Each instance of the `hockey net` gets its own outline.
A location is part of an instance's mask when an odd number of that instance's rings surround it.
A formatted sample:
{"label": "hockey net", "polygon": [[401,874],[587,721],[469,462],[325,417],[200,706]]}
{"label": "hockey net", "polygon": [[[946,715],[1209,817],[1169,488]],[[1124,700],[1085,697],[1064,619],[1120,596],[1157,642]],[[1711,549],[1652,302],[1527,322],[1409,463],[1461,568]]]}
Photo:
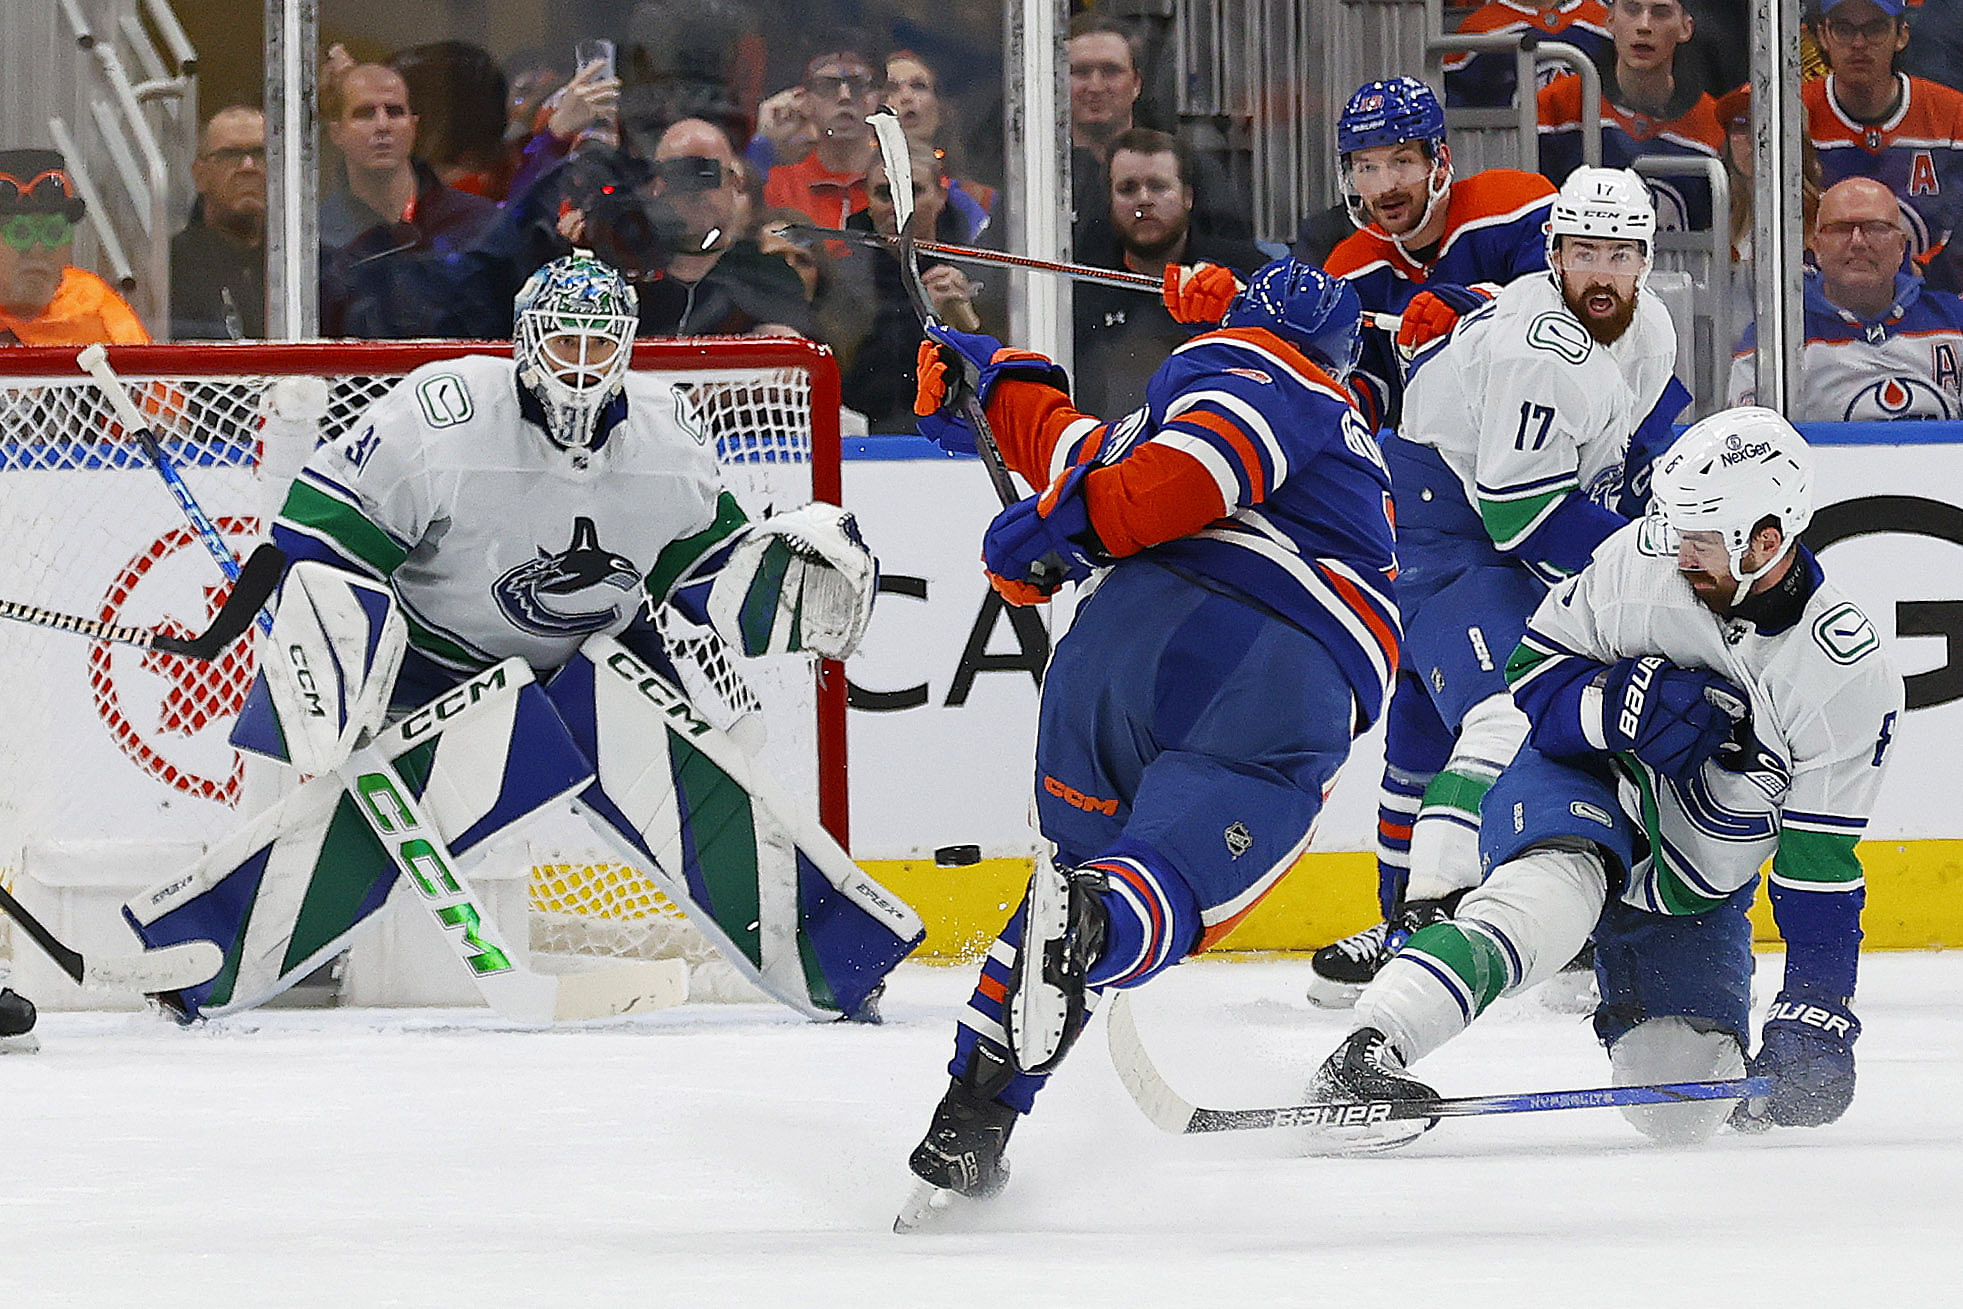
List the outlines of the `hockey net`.
{"label": "hockey net", "polygon": [[[248,765],[224,740],[254,674],[252,642],[204,664],[0,621],[0,692],[10,747],[0,758],[0,883],[12,887],[24,873],[55,885],[150,885],[182,867],[277,790],[279,770]],[[224,593],[217,570],[179,516],[168,491],[67,349],[0,349],[0,596],[111,621],[189,633],[203,627]],[[126,347],[109,356],[196,495],[239,554],[264,534],[292,476],[316,444],[342,436],[403,375],[422,364],[467,353],[507,353],[509,348],[470,342]],[[709,427],[726,484],[752,518],[817,498],[839,502],[838,374],[829,353],[803,340],[720,340],[639,342],[633,364],[684,384]],[[662,620],[688,693],[718,725],[757,745],[757,756],[796,800],[846,842],[843,672],[799,657],[736,660],[712,632]],[[714,952],[640,869],[621,861],[568,812],[532,825],[525,847],[532,949],[545,955],[708,959]],[[8,925],[0,915],[0,962],[12,952]]]}

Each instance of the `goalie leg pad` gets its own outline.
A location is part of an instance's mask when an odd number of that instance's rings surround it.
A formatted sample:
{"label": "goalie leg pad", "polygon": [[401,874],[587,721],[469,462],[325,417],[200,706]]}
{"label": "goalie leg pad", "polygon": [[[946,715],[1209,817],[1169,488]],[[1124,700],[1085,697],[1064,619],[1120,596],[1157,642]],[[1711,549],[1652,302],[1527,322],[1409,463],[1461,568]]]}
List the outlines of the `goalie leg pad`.
{"label": "goalie leg pad", "polygon": [[299,561],[288,570],[269,637],[262,645],[261,669],[286,759],[304,774],[320,775],[340,766],[359,739],[380,730],[406,646],[406,626],[390,589],[316,561]]}
{"label": "goalie leg pad", "polygon": [[[350,936],[383,905],[396,879],[395,867],[337,775],[314,778],[213,849],[193,868],[127,903],[123,916],[150,949],[199,939],[215,942],[225,954],[225,964],[211,980],[164,998],[184,1018],[241,1011],[279,994],[344,947]],[[593,774],[522,661],[513,659],[477,675],[386,729],[375,744],[417,794],[452,857],[461,857],[482,842],[584,786]],[[431,876],[454,875],[437,851],[429,852]]]}
{"label": "goalie leg pad", "polygon": [[600,835],[619,846],[625,858],[641,867],[739,971],[775,998],[809,1016],[831,1018],[858,1012],[889,971],[924,939],[925,927],[912,908],[868,877],[820,826],[797,807],[733,740],[701,716],[673,684],[611,637],[592,637],[551,682],[547,691],[580,748],[594,760],[598,778],[577,800]]}
{"label": "goalie leg pad", "polygon": [[856,649],[870,619],[877,578],[877,562],[863,542],[853,515],[834,506],[816,502],[790,512],[768,517],[748,527],[710,588],[706,608],[712,625],[725,640],[746,655],[810,652],[829,659],[845,659]]}

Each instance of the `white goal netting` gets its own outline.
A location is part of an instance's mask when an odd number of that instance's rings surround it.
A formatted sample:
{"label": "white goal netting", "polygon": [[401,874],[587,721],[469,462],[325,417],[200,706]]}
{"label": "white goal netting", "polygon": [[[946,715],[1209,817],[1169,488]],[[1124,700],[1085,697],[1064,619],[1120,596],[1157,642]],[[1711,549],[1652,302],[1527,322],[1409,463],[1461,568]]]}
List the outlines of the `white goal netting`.
{"label": "white goal netting", "polygon": [[[268,797],[277,781],[231,749],[225,738],[253,677],[252,640],[207,664],[0,621],[0,697],[9,745],[0,755],[0,884],[96,892],[104,905],[171,875]],[[181,517],[169,491],[68,350],[0,350],[0,597],[106,621],[190,634],[204,628],[225,593],[221,575]],[[111,351],[115,366],[203,507],[240,554],[265,535],[289,479],[316,444],[347,432],[369,404],[415,366],[482,346],[338,343],[313,345],[139,347]],[[752,517],[819,498],[839,500],[837,373],[829,354],[803,341],[641,342],[634,367],[672,374],[707,420],[729,487]],[[795,797],[844,838],[843,676],[818,677],[808,659],[731,660],[713,633],[663,624],[692,697],[746,742],[762,736],[758,756]],[[542,953],[705,958],[708,948],[646,877],[592,840],[571,816],[537,825],[529,839],[531,944]],[[28,943],[0,917],[0,962]],[[50,922],[87,936],[104,925]]]}

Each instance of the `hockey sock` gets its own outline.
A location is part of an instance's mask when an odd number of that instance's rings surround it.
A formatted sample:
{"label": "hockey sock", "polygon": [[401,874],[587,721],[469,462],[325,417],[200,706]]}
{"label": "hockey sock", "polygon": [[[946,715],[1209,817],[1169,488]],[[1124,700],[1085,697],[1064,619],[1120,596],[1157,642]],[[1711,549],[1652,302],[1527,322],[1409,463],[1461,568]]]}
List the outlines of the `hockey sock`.
{"label": "hockey sock", "polygon": [[1202,927],[1199,904],[1186,882],[1161,853],[1146,842],[1126,837],[1080,867],[1104,873],[1109,887],[1101,897],[1108,915],[1104,953],[1090,966],[1087,981],[1092,988],[1136,986],[1184,957],[1198,940]]}
{"label": "hockey sock", "polygon": [[1388,961],[1356,1003],[1354,1023],[1383,1031],[1407,1064],[1416,1062],[1462,1031],[1509,985],[1512,979],[1503,950],[1489,935],[1468,924],[1450,922],[1432,925],[1413,935],[1398,954]]}
{"label": "hockey sock", "polygon": [[[954,1055],[948,1067],[950,1077],[961,1080],[974,1065],[976,1048],[981,1046],[989,1063],[1011,1067],[1006,1026],[1006,1006],[1010,976],[1021,941],[1023,913],[1020,903],[986,957],[975,989],[958,1017]],[[1048,1079],[1047,1075],[1014,1073],[993,1097],[1023,1113],[1030,1112],[1034,1097]]]}
{"label": "hockey sock", "polygon": [[1395,906],[1404,899],[1411,866],[1411,850],[1414,828],[1430,776],[1388,766],[1381,781],[1377,835],[1377,853],[1380,907],[1386,920],[1393,917]]}

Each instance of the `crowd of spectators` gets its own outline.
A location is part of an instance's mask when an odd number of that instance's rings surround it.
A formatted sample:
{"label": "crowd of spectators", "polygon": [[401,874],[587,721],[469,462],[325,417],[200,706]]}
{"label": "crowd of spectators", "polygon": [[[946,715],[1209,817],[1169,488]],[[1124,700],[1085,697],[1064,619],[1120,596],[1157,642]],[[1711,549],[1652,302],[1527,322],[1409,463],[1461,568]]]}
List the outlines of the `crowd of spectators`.
{"label": "crowd of spectators", "polygon": [[[645,0],[627,24],[621,59],[524,50],[503,62],[466,41],[431,42],[367,63],[334,46],[321,70],[320,311],[325,336],[505,336],[510,295],[533,268],[577,245],[593,248],[636,281],[645,334],[792,334],[820,339],[839,355],[847,400],[875,430],[905,430],[916,325],[889,245],[894,207],[866,115],[884,104],[898,116],[914,157],[915,235],[953,244],[999,245],[1005,225],[1002,176],[970,161],[988,105],[948,91],[948,48],[889,45],[866,33],[815,23],[794,63],[742,0]],[[1899,325],[1963,289],[1963,39],[1963,7],[1898,0],[1814,0],[1803,25],[1808,324],[1831,311],[1847,332],[1808,332],[1810,377],[1807,413],[1963,414],[1950,345],[1914,370],[1902,362]],[[1600,71],[1603,163],[1667,156],[1720,162],[1731,189],[1726,213],[1699,172],[1649,175],[1663,229],[1729,229],[1735,322],[1751,316],[1751,115],[1739,7],[1714,0],[1487,0],[1451,8],[1460,33],[1526,35],[1576,46]],[[1217,263],[1244,275],[1284,246],[1253,231],[1251,199],[1218,150],[1201,149],[1153,100],[1165,59],[1144,22],[1082,12],[1067,28],[1073,258],[1085,264],[1156,276],[1170,264]],[[171,339],[253,339],[266,334],[267,120],[255,106],[229,103],[203,122],[189,173],[196,199],[171,242]],[[70,261],[84,205],[59,155],[0,151],[0,342],[147,339],[147,332],[113,287]],[[1159,360],[1190,334],[1150,294],[1083,283],[1074,290],[1078,398],[1094,412],[1127,408]],[[1516,88],[1512,53],[1460,51],[1445,58],[1447,104],[1495,109],[1535,96],[1540,170],[1556,183],[1582,158],[1582,80],[1544,61],[1537,86]],[[922,279],[944,317],[1004,328],[1008,277],[927,258]],[[1353,228],[1340,204],[1302,217],[1292,249],[1318,263]],[[1859,381],[1886,381],[1873,403],[1813,392]],[[1853,368],[1817,369],[1815,349],[1866,361]],[[1732,391],[1751,394],[1746,338]],[[1886,232],[1871,212],[1886,195],[1896,208]],[[1869,266],[1899,243],[1900,259],[1882,275]],[[768,68],[789,65],[788,85],[770,86]]]}

